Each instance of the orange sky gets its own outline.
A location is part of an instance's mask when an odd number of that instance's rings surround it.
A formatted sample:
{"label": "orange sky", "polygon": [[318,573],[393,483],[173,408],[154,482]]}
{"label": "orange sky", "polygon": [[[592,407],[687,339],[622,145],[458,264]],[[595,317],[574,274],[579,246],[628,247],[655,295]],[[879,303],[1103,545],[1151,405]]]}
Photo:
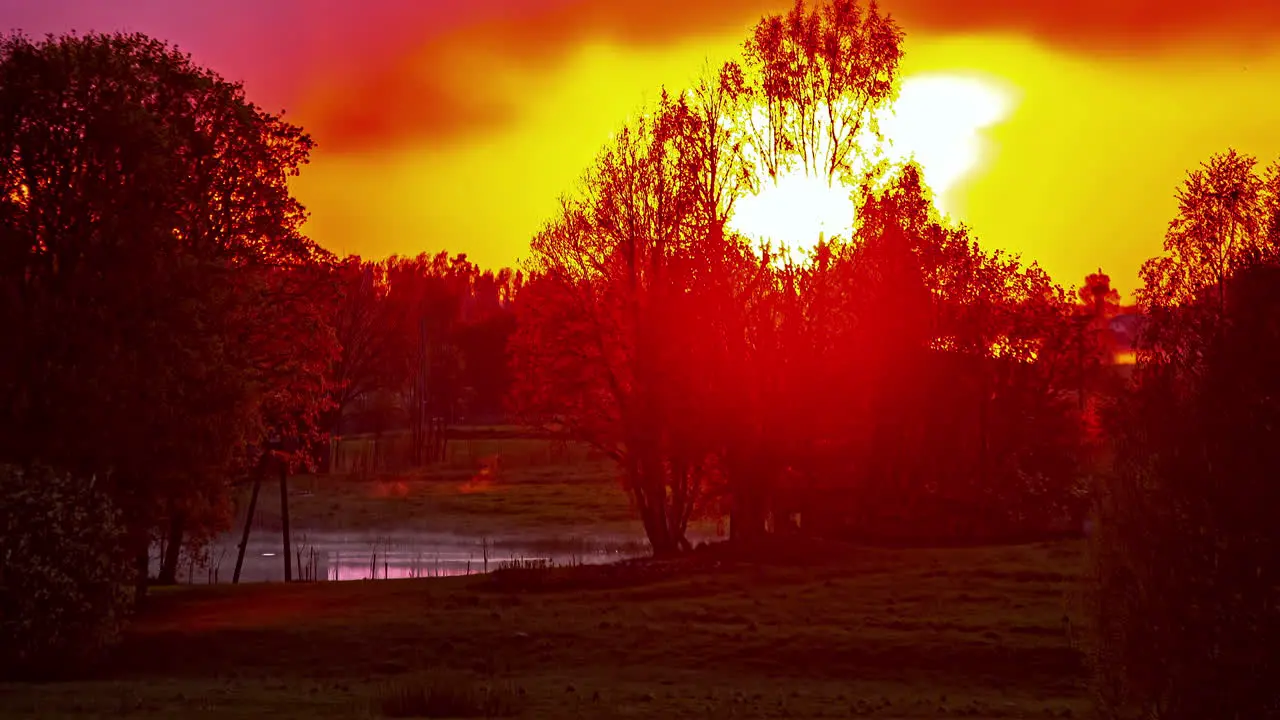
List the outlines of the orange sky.
{"label": "orange sky", "polygon": [[[683,87],[704,64],[735,54],[755,18],[787,0],[435,0],[231,0],[221,3],[118,2],[0,0],[0,16],[33,34],[70,29],[138,29],[175,42],[230,78],[244,80],[250,95],[272,110],[282,106],[313,133],[320,146],[295,188],[312,213],[310,235],[332,250],[372,256],[448,249],[490,266],[511,264],[524,254],[528,241],[627,114],[656,95],[660,86]],[[1075,0],[884,0],[908,33],[903,76],[931,73],[978,75],[1010,91],[1013,103],[1006,119],[984,132],[983,161],[950,196],[955,214],[970,224],[986,246],[1009,249],[1039,262],[1063,283],[1074,284],[1101,265],[1125,294],[1133,289],[1141,261],[1159,251],[1162,233],[1175,208],[1174,191],[1188,169],[1231,144],[1268,162],[1280,154],[1280,49],[1280,3],[1257,0]]]}

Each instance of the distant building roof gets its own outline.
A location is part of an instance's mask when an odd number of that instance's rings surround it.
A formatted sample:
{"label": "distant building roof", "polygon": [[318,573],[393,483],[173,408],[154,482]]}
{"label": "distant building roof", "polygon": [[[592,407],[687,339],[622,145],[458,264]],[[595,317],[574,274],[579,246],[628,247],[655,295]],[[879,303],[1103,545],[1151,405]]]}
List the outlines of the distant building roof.
{"label": "distant building roof", "polygon": [[1143,321],[1142,315],[1135,313],[1118,314],[1110,320],[1110,328],[1116,340],[1117,350],[1121,352],[1131,352],[1135,349],[1139,335],[1142,329]]}

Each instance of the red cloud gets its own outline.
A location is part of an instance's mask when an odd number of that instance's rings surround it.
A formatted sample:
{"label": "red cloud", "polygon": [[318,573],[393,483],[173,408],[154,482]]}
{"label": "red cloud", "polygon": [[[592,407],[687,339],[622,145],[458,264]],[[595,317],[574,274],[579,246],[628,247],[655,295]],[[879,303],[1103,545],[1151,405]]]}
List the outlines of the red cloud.
{"label": "red cloud", "polygon": [[510,101],[486,93],[483,80],[466,83],[468,73],[460,71],[445,53],[432,51],[429,47],[386,62],[355,68],[342,75],[327,75],[304,96],[299,111],[300,119],[325,150],[355,152],[412,137],[453,138],[482,132],[507,123],[514,111]]}
{"label": "red cloud", "polygon": [[344,53],[325,62],[334,69],[320,73],[300,97],[299,117],[326,150],[357,152],[408,138],[455,139],[483,132],[510,120],[518,110],[519,98],[501,96],[473,63],[481,57],[528,69],[550,69],[569,52],[588,40],[608,40],[627,45],[660,45],[700,34],[739,30],[763,14],[779,7],[777,0],[653,0],[649,2],[618,2],[614,0],[546,0],[520,5],[517,13],[456,24],[450,32],[433,32],[419,44],[401,44],[399,54],[389,54],[384,46],[375,57]]}

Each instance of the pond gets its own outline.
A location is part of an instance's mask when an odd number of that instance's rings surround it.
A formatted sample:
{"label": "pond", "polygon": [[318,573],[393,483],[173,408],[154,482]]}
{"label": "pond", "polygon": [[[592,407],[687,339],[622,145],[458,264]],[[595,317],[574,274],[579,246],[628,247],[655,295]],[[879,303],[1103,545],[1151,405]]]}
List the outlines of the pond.
{"label": "pond", "polygon": [[[439,577],[486,573],[511,564],[560,566],[604,563],[648,555],[649,547],[643,538],[598,536],[561,538],[516,535],[487,538],[408,530],[374,532],[293,532],[291,558],[293,579],[334,581]],[[284,580],[284,561],[281,534],[261,532],[252,534],[247,544],[240,582],[278,582]],[[234,572],[239,536],[228,533],[218,538],[209,548],[207,562],[191,562],[184,557],[179,574],[180,583],[230,583]],[[158,571],[158,553],[154,553],[153,572]]]}

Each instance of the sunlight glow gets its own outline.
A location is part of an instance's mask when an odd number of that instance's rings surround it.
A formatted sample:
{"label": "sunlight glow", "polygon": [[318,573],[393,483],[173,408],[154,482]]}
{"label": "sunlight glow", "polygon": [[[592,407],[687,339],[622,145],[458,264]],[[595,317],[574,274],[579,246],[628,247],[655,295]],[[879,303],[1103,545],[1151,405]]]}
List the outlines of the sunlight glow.
{"label": "sunlight glow", "polygon": [[824,178],[812,177],[797,169],[780,177],[775,183],[765,180],[760,193],[740,198],[729,225],[745,235],[759,241],[769,241],[775,246],[784,245],[791,250],[793,258],[800,259],[795,251],[803,251],[815,245],[820,238],[829,238],[839,235],[847,237],[853,222],[854,211],[850,188],[839,183],[830,187]]}
{"label": "sunlight glow", "polygon": [[[954,192],[985,160],[983,132],[1007,118],[1013,108],[1012,94],[994,82],[981,77],[946,74],[916,75],[905,80],[892,112],[883,112],[879,118],[885,141],[880,148],[889,161],[900,162],[914,158],[922,167],[941,213],[955,213]],[[829,188],[824,178],[810,177],[799,168],[773,182],[765,182],[760,192],[740,199],[730,225],[753,239],[786,245],[797,260],[822,237],[849,236],[854,217],[851,188],[838,183]]]}
{"label": "sunlight glow", "polygon": [[889,143],[888,155],[895,160],[905,160],[913,156],[922,167],[940,210],[946,213],[952,211],[950,195],[964,179],[980,168],[987,155],[984,151],[984,132],[1008,118],[1013,110],[1014,100],[1011,92],[989,79],[974,76],[940,75],[916,75],[904,82],[894,113],[881,118],[882,131]]}

